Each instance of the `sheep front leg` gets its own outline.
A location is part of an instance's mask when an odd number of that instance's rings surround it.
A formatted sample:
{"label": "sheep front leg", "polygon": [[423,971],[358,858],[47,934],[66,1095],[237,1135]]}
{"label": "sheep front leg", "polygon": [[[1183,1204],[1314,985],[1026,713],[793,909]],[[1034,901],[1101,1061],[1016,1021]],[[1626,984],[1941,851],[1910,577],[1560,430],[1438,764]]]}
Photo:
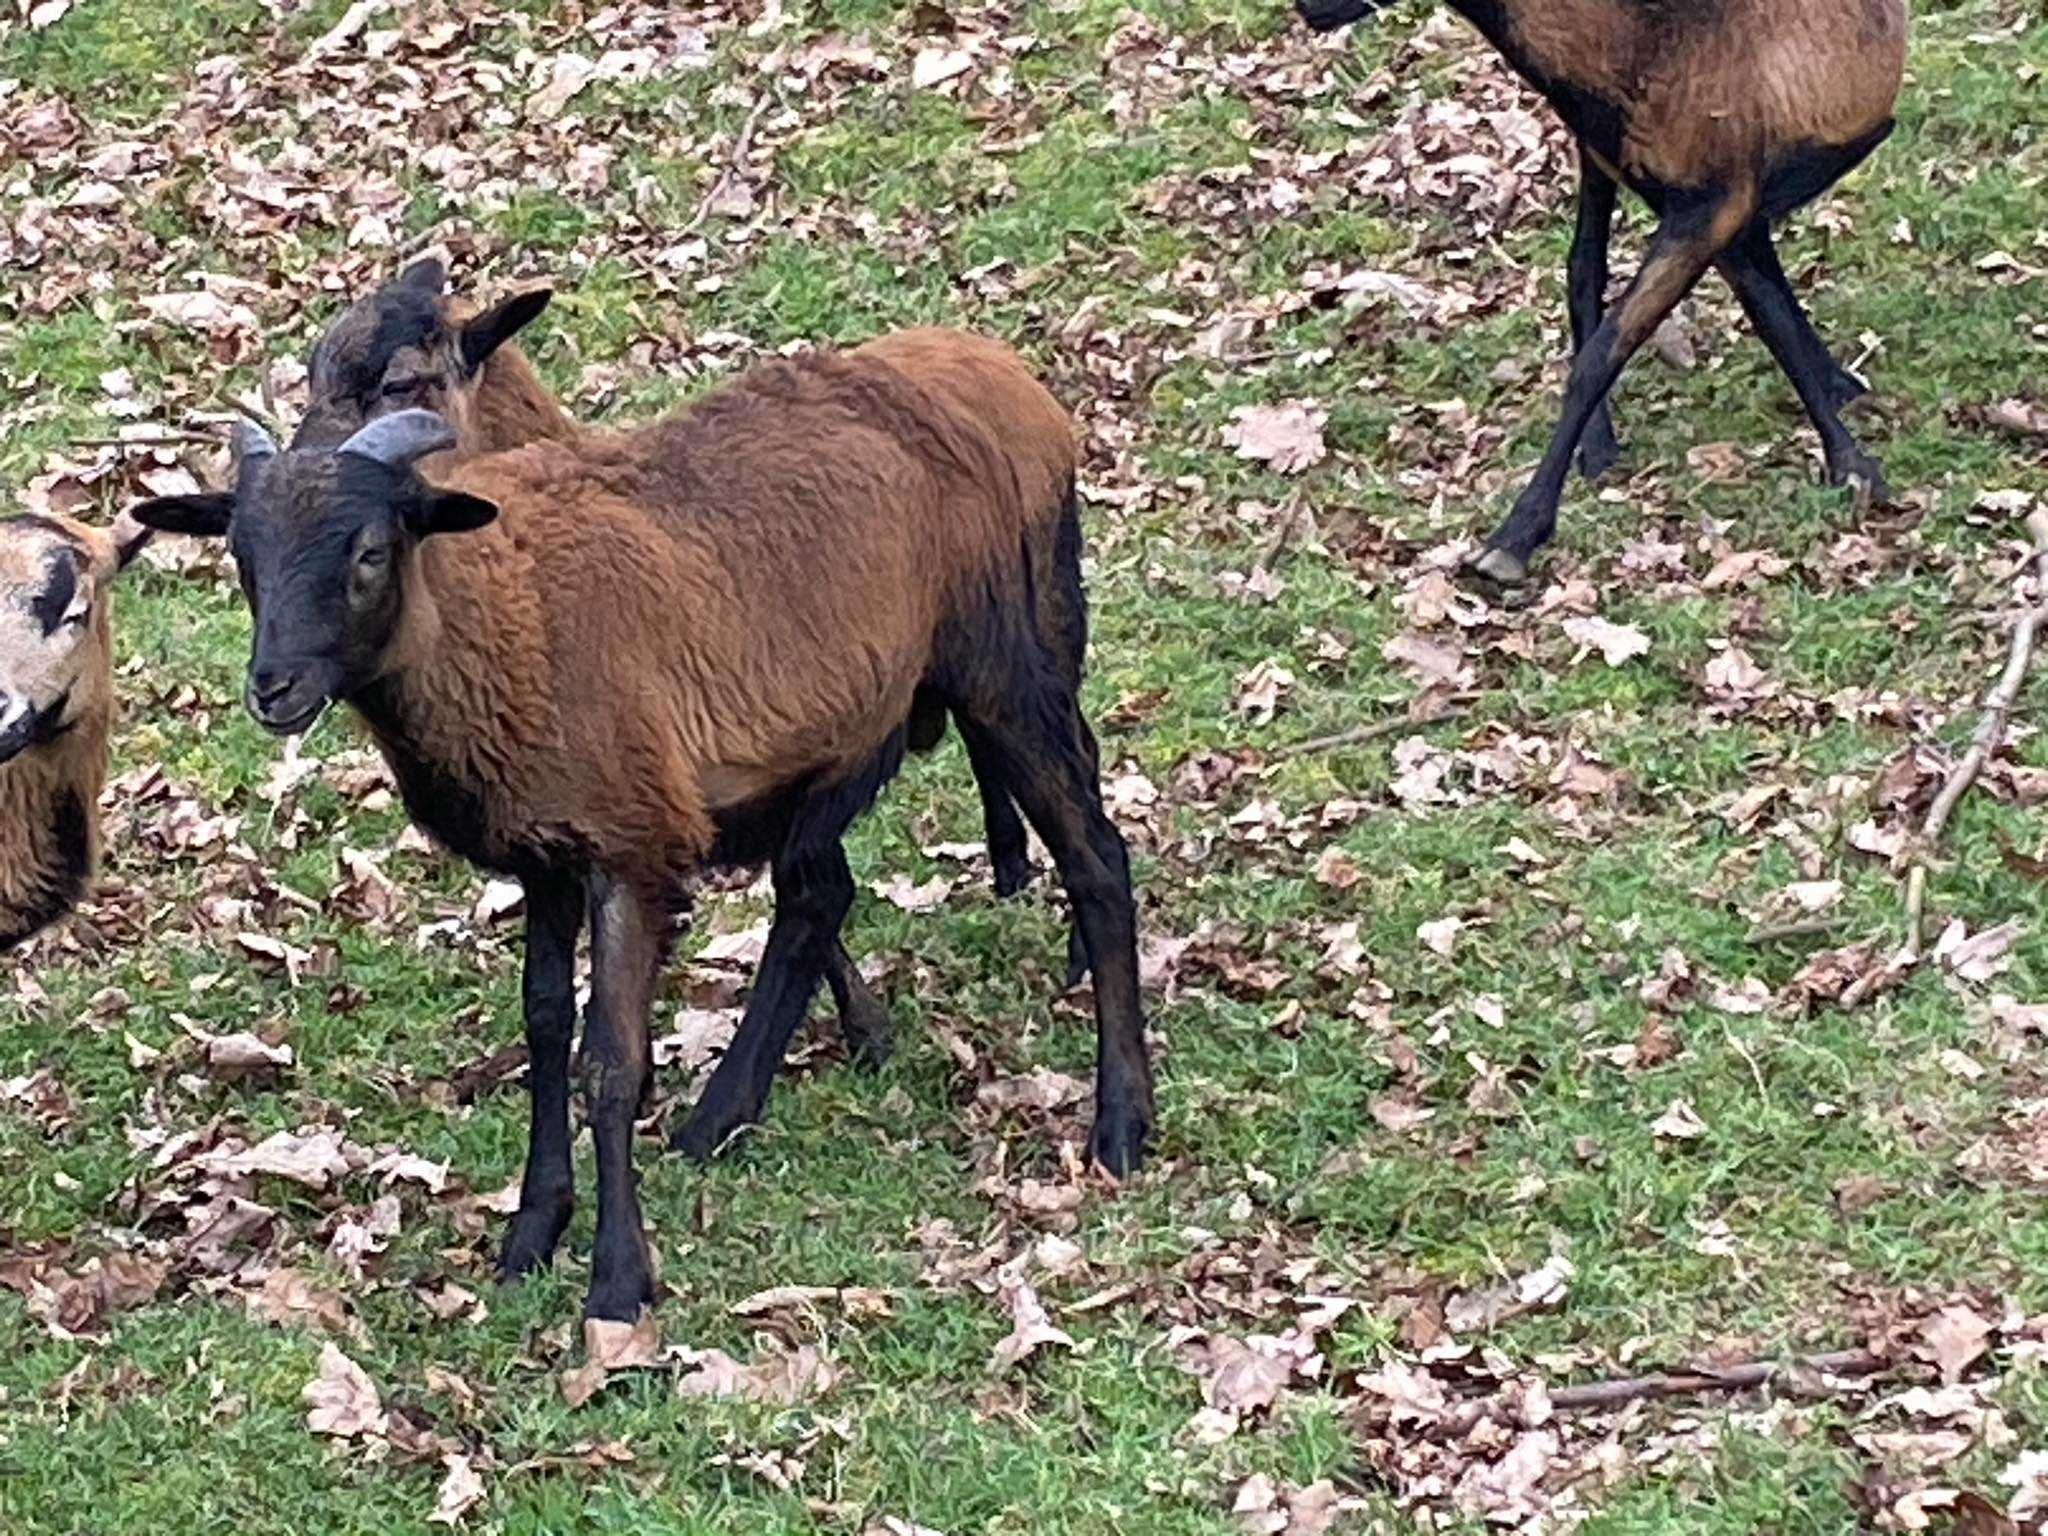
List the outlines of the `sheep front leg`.
{"label": "sheep front leg", "polygon": [[586,1115],[592,1129],[598,1161],[598,1214],[586,1317],[631,1321],[653,1297],[652,1264],[638,1202],[632,1154],[635,1121],[649,1070],[648,1013],[665,930],[662,918],[638,893],[601,877],[592,889],[593,993],[585,1033],[584,1066]]}
{"label": "sheep front leg", "polygon": [[1758,204],[1754,185],[1740,184],[1668,195],[1662,220],[1642,265],[1624,297],[1607,312],[1576,358],[1566,389],[1562,413],[1543,460],[1506,519],[1466,569],[1489,585],[1512,586],[1526,579],[1533,556],[1555,531],[1558,506],[1572,459],[1587,425],[1628,362],[1754,216]]}
{"label": "sheep front leg", "polygon": [[580,882],[566,879],[533,879],[525,882],[528,913],[523,987],[525,1024],[529,1051],[530,1132],[519,1207],[512,1220],[499,1263],[499,1279],[509,1282],[546,1266],[573,1212],[574,1188],[568,1108],[568,1071],[575,1014],[573,952],[582,927],[584,894]]}

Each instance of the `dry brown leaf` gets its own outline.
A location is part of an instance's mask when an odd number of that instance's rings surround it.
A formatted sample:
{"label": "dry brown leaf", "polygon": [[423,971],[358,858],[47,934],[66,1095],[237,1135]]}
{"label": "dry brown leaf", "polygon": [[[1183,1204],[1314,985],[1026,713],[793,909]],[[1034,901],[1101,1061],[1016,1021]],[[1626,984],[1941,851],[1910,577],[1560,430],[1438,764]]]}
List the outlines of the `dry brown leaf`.
{"label": "dry brown leaf", "polygon": [[266,1174],[284,1178],[319,1190],[350,1170],[350,1162],[344,1151],[344,1136],[338,1131],[325,1129],[311,1132],[277,1132],[256,1145],[239,1151],[212,1153],[199,1161],[210,1172],[242,1175]]}
{"label": "dry brown leaf", "polygon": [[306,1424],[310,1432],[346,1439],[383,1435],[387,1422],[376,1387],[366,1372],[331,1342],[322,1346],[317,1376],[303,1388],[302,1397],[308,1408]]}
{"label": "dry brown leaf", "polygon": [[484,1501],[486,1490],[483,1481],[466,1454],[451,1452],[442,1458],[446,1472],[437,1492],[435,1508],[428,1517],[430,1522],[452,1526],[461,1524],[472,1510]]}
{"label": "dry brown leaf", "polygon": [[633,1323],[586,1317],[584,1324],[584,1363],[562,1373],[560,1383],[565,1402],[571,1409],[579,1407],[597,1393],[612,1372],[654,1366],[659,1355],[659,1332],[653,1311],[645,1308]]}
{"label": "dry brown leaf", "polygon": [[1993,1326],[1967,1305],[1956,1303],[1946,1307],[1922,1325],[1920,1354],[1937,1366],[1944,1384],[1952,1385],[1960,1380],[1968,1367],[1987,1352]]}
{"label": "dry brown leaf", "polygon": [[804,1345],[787,1354],[773,1355],[752,1365],[744,1365],[722,1350],[685,1351],[685,1357],[694,1367],[676,1381],[677,1395],[690,1399],[733,1398],[785,1408],[827,1394],[844,1373],[811,1345]]}
{"label": "dry brown leaf", "polygon": [[1619,667],[1636,657],[1647,654],[1651,647],[1649,637],[1635,626],[1618,624],[1595,616],[1565,618],[1560,625],[1568,637],[1581,647],[1599,651],[1608,666]]}
{"label": "dry brown leaf", "polygon": [[1042,1349],[1052,1347],[1070,1349],[1075,1346],[1072,1337],[1053,1324],[1035,1290],[1021,1279],[1006,1279],[1001,1286],[1000,1299],[1013,1324],[1010,1334],[998,1342],[991,1354],[989,1369],[993,1374],[1004,1375]]}
{"label": "dry brown leaf", "polygon": [[1320,462],[1327,455],[1323,435],[1327,412],[1303,400],[1273,405],[1242,405],[1233,411],[1233,424],[1224,429],[1224,441],[1235,448],[1239,458],[1267,463],[1277,474],[1294,475]]}

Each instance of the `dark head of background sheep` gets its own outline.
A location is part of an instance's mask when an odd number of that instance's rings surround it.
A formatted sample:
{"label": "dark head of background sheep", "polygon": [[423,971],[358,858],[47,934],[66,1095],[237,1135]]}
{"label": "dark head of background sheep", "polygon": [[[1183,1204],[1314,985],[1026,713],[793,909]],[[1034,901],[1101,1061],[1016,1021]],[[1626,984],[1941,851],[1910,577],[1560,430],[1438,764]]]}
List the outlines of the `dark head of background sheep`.
{"label": "dark head of background sheep", "polygon": [[686,412],[638,430],[449,461],[457,434],[429,412],[405,411],[373,421],[333,451],[284,452],[243,433],[235,492],[146,502],[137,516],[164,530],[230,536],[254,619],[248,704],[272,730],[299,730],[332,699],[350,703],[367,721],[416,821],[459,854],[520,879],[528,894],[527,1015],[534,1116],[526,1178],[502,1266],[509,1277],[547,1262],[572,1204],[565,1091],[576,944],[588,902],[594,963],[584,1054],[601,1192],[589,1312],[630,1318],[653,1283],[630,1167],[634,1119],[648,1072],[647,1015],[670,912],[704,866],[770,863],[776,914],[741,1026],[676,1144],[707,1156],[758,1115],[855,895],[841,839],[901,764],[913,696],[926,689],[987,743],[1057,865],[1087,941],[1098,1022],[1097,1114],[1089,1154],[1118,1175],[1137,1167],[1153,1123],[1127,856],[1100,802],[1094,746],[1072,684],[1041,638],[1048,622],[1081,622],[1080,555],[1072,423],[1011,350],[983,338],[929,329],[759,367]]}
{"label": "dark head of background sheep", "polygon": [[[1581,144],[1580,205],[1567,285],[1575,357],[1558,426],[1536,474],[1471,567],[1485,581],[1519,583],[1535,551],[1550,539],[1575,450],[1589,479],[1604,473],[1619,456],[1606,398],[1624,366],[1710,267],[1718,267],[1799,396],[1821,439],[1829,479],[1886,497],[1881,470],[1842,424],[1839,411],[1865,387],[1833,359],[1805,316],[1774,250],[1772,224],[1833,186],[1888,136],[1905,65],[1907,0],[1449,0],[1557,110]],[[1618,304],[1606,306],[1608,244],[1618,182],[1642,196],[1660,221],[1643,264]],[[1298,11],[1318,31],[1339,27],[1382,9],[1384,0],[1297,0]]]}
{"label": "dark head of background sheep", "polygon": [[510,341],[549,305],[551,289],[530,289],[475,312],[446,294],[446,270],[437,259],[420,259],[350,306],[325,332],[309,361],[309,408],[290,446],[297,448],[334,447],[368,421],[401,409],[430,409],[454,426],[464,452],[491,452],[542,439],[571,437],[578,429]]}
{"label": "dark head of background sheep", "polygon": [[18,945],[72,909],[84,893],[99,855],[96,804],[104,782],[114,712],[110,590],[115,578],[146,542],[148,530],[129,523],[109,532],[61,517],[24,515],[0,518],[0,953]]}

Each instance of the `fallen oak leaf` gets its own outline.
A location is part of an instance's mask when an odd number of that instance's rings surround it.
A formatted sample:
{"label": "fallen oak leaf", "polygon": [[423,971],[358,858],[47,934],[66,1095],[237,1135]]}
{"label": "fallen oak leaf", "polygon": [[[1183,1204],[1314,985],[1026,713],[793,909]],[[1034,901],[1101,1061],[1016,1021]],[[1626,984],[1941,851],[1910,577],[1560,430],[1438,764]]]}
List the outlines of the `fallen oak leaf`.
{"label": "fallen oak leaf", "polygon": [[1609,667],[1620,667],[1635,657],[1647,654],[1651,647],[1649,636],[1633,626],[1617,624],[1595,616],[1565,618],[1560,625],[1568,637],[1586,650],[1598,650]]}
{"label": "fallen oak leaf", "polygon": [[1959,1381],[1969,1366],[1986,1353],[1994,1326],[1966,1305],[1956,1302],[1944,1308],[1922,1325],[1917,1353],[1937,1366],[1944,1384],[1952,1386]]}
{"label": "fallen oak leaf", "polygon": [[602,1388],[611,1373],[650,1367],[657,1363],[660,1337],[653,1312],[644,1308],[638,1318],[630,1323],[609,1319],[587,1318],[584,1323],[584,1364],[563,1372],[559,1380],[565,1403],[573,1409],[581,1406]]}
{"label": "fallen oak leaf", "polygon": [[1036,1292],[1028,1283],[1018,1279],[1003,1282],[1000,1301],[1014,1322],[1011,1333],[997,1344],[992,1352],[989,1367],[992,1374],[1006,1374],[1043,1348],[1054,1347],[1072,1349],[1075,1343],[1070,1335],[1053,1324]]}
{"label": "fallen oak leaf", "polygon": [[777,1355],[752,1365],[743,1365],[723,1350],[685,1351],[685,1359],[695,1367],[676,1381],[677,1395],[686,1399],[715,1399],[732,1398],[771,1406],[790,1407],[830,1392],[844,1372],[808,1343],[787,1354]]}
{"label": "fallen oak leaf", "polygon": [[255,1146],[236,1152],[213,1152],[196,1161],[205,1171],[235,1175],[268,1174],[296,1182],[317,1190],[325,1190],[334,1179],[348,1172],[351,1165],[344,1151],[344,1134],[333,1129],[306,1133],[277,1132]]}
{"label": "fallen oak leaf", "polygon": [[1275,405],[1245,405],[1233,410],[1233,423],[1224,429],[1224,443],[1234,447],[1238,458],[1266,463],[1277,473],[1292,476],[1322,461],[1327,451],[1322,432],[1328,412],[1307,402],[1296,401]]}
{"label": "fallen oak leaf", "polygon": [[383,1435],[388,1423],[377,1389],[366,1372],[331,1342],[322,1345],[317,1376],[306,1384],[301,1395],[308,1408],[306,1420],[310,1432],[346,1439]]}
{"label": "fallen oak leaf", "polygon": [[429,1522],[454,1526],[460,1524],[472,1509],[484,1501],[486,1494],[485,1484],[467,1455],[452,1451],[442,1458],[446,1472],[437,1492],[435,1508],[429,1516]]}

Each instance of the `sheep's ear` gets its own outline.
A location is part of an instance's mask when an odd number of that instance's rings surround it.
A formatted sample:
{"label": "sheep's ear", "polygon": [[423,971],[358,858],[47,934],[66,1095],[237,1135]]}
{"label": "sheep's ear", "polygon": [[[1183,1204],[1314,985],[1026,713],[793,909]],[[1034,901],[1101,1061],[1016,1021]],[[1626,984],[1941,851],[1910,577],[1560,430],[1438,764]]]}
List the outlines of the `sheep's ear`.
{"label": "sheep's ear", "polygon": [[464,367],[471,372],[477,370],[499,348],[533,320],[546,308],[552,297],[552,289],[543,288],[512,296],[461,326],[460,349]]}
{"label": "sheep's ear", "polygon": [[499,508],[493,501],[456,491],[430,490],[406,516],[411,530],[420,537],[471,532],[486,526],[498,518]]}
{"label": "sheep's ear", "polygon": [[235,502],[235,496],[227,491],[153,498],[140,503],[129,510],[133,520],[150,530],[204,537],[218,537],[227,533]]}
{"label": "sheep's ear", "polygon": [[445,289],[447,278],[445,265],[438,258],[428,257],[414,262],[402,269],[396,280],[399,286],[420,291],[432,296],[439,296]]}

